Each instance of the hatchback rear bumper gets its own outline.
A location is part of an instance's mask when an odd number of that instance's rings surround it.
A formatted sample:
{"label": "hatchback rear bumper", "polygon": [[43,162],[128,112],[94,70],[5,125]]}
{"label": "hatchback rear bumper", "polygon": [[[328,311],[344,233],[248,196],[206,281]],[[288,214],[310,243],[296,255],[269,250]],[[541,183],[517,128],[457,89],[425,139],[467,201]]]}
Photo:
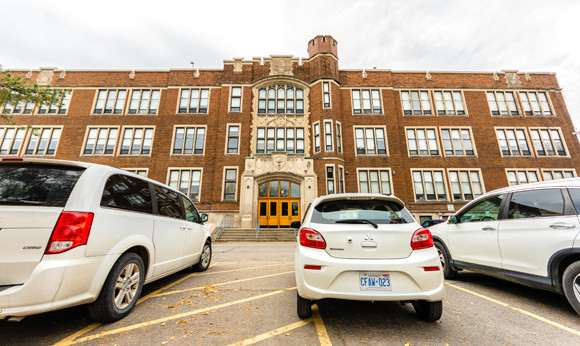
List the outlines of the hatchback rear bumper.
{"label": "hatchback rear bumper", "polygon": [[[309,248],[299,245],[296,249],[295,269],[298,293],[303,298],[316,300],[326,298],[373,301],[395,301],[416,300],[439,301],[444,299],[445,291],[443,274],[441,270],[433,271],[426,271],[425,267],[440,267],[440,261],[434,247],[427,249],[413,251],[409,257],[398,259],[347,259],[331,257],[325,250]],[[389,274],[391,282],[391,290],[378,291],[374,290],[361,290],[359,273],[374,273]],[[315,266],[320,266],[320,270],[304,269],[304,265]]]}

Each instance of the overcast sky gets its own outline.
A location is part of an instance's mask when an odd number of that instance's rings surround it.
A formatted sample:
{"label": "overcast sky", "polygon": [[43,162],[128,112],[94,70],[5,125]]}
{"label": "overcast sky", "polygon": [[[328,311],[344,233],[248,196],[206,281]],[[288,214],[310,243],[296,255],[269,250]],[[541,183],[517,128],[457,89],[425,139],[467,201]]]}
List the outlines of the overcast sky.
{"label": "overcast sky", "polygon": [[541,1],[529,0],[463,1],[411,0],[389,1],[329,1],[303,0],[285,1],[220,0],[200,1],[123,1],[36,0],[32,1],[0,0],[0,64],[6,69],[37,69],[41,67],[55,67],[69,69],[152,69],[189,68],[192,60],[198,68],[221,68],[225,59],[281,54],[307,58],[307,41],[318,34],[331,34],[339,43],[339,68],[344,69],[373,68],[399,70],[464,71],[496,71],[515,69],[524,72],[556,72],[569,111],[576,126],[580,128],[580,46],[577,34],[580,30],[580,1]]}

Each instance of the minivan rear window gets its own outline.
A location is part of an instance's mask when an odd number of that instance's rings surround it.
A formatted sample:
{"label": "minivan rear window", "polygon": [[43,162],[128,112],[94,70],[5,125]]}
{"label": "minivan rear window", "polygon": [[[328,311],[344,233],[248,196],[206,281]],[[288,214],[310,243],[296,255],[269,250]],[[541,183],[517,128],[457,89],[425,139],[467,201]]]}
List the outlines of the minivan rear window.
{"label": "minivan rear window", "polygon": [[382,200],[357,200],[346,199],[342,200],[334,200],[321,203],[314,208],[312,218],[312,222],[317,223],[330,224],[337,223],[337,221],[354,220],[366,220],[378,224],[411,223],[415,221],[409,212],[400,204],[392,201]]}
{"label": "minivan rear window", "polygon": [[86,168],[78,167],[20,163],[18,164],[4,164],[0,165],[0,205],[16,205],[20,206],[24,205],[39,206],[64,207],[69,197],[72,190]]}

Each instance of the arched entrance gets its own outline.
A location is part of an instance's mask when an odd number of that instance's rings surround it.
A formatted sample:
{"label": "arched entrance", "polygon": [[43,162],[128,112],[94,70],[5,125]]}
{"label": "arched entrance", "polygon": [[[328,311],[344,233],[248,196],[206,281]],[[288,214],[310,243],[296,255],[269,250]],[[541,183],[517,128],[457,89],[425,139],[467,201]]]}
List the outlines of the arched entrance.
{"label": "arched entrance", "polygon": [[259,194],[258,203],[258,218],[260,221],[260,227],[290,227],[291,222],[300,220],[300,185],[296,183],[285,180],[272,180],[259,184],[258,190]]}

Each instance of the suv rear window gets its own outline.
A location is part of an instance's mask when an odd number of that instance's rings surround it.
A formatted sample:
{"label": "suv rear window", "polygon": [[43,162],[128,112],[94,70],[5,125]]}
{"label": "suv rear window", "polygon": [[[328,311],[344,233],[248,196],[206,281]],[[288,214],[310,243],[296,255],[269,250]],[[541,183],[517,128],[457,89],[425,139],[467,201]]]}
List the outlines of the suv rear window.
{"label": "suv rear window", "polygon": [[313,223],[333,224],[338,221],[351,220],[367,220],[377,224],[410,223],[416,222],[411,215],[403,206],[393,201],[381,200],[357,200],[346,199],[342,200],[334,200],[321,203],[314,208],[312,218]]}
{"label": "suv rear window", "polygon": [[0,167],[0,205],[29,205],[59,207],[64,207],[68,199],[73,188],[85,169],[81,167],[29,164],[2,164]]}

